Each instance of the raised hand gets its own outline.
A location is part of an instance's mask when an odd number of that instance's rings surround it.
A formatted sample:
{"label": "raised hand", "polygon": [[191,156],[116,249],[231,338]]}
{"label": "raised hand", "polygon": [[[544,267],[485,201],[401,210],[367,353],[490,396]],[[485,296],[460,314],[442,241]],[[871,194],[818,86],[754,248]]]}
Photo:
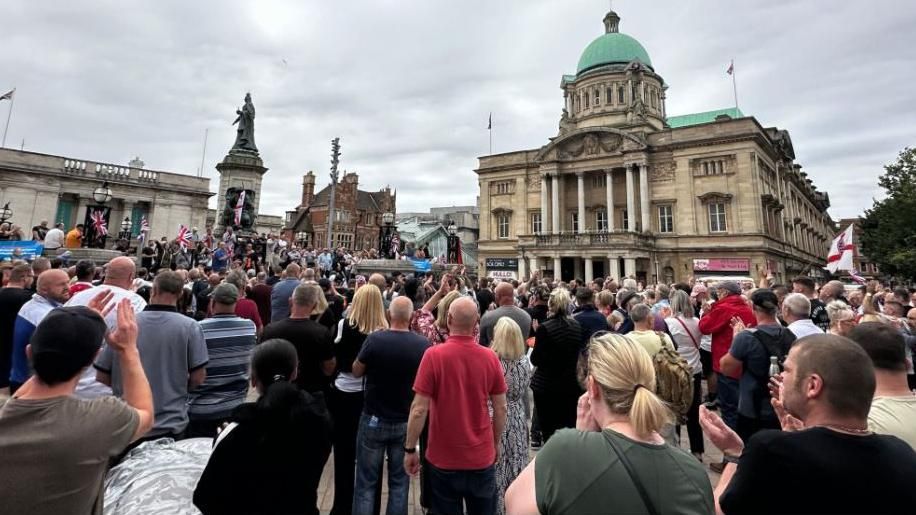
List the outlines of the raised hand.
{"label": "raised hand", "polygon": [[600,426],[594,417],[591,411],[591,404],[587,392],[582,394],[578,400],[577,407],[577,412],[576,429],[583,431],[594,431],[596,432],[601,430]]}
{"label": "raised hand", "polygon": [[726,425],[720,416],[710,411],[705,407],[701,405],[699,413],[700,419],[700,424],[705,434],[713,444],[724,453],[734,456],[739,456],[743,450],[744,446],[743,442],[736,432]]}
{"label": "raised hand", "polygon": [[109,289],[103,289],[91,299],[87,305],[88,308],[96,312],[104,319],[116,305],[110,301],[114,298],[114,293]]}
{"label": "raised hand", "polygon": [[105,336],[108,343],[115,351],[124,352],[132,349],[136,349],[136,344],[138,332],[135,315],[133,311],[133,307],[128,299],[124,298],[118,303],[117,316],[117,326],[115,330],[111,331]]}

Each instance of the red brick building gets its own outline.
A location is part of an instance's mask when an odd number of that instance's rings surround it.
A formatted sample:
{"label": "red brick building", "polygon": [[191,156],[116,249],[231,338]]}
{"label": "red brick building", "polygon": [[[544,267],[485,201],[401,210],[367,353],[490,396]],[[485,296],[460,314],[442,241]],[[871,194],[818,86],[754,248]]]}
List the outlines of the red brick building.
{"label": "red brick building", "polygon": [[[358,250],[377,248],[382,224],[382,215],[386,212],[396,213],[396,192],[392,193],[389,187],[373,192],[359,190],[358,174],[344,172],[343,177],[336,187],[335,210],[335,218],[332,235],[332,245]],[[298,241],[314,247],[322,248],[326,245],[328,230],[328,216],[330,193],[330,184],[315,194],[315,175],[310,170],[303,178],[301,203],[295,210],[287,211],[282,235],[289,241]]]}

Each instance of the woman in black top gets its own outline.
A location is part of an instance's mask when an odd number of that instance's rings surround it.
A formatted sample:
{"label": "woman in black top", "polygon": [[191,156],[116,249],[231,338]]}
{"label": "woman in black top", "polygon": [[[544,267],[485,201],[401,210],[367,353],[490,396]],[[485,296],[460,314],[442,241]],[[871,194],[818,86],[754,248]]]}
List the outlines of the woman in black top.
{"label": "woman in black top", "polygon": [[531,357],[531,363],[537,367],[531,381],[531,387],[543,439],[545,443],[556,430],[567,427],[575,427],[577,402],[583,391],[577,379],[577,367],[580,354],[583,349],[582,336],[582,329],[579,323],[567,314],[570,299],[568,291],[564,288],[557,288],[551,293],[548,305],[550,315],[543,323],[539,324],[535,333],[535,344]]}
{"label": "woman in black top", "polygon": [[260,343],[251,354],[251,381],[261,395],[257,402],[243,404],[236,409],[232,424],[217,437],[217,443],[194,492],[193,503],[205,514],[318,514],[317,491],[322,472],[331,450],[331,420],[322,402],[317,402],[307,393],[298,389],[293,382],[297,369],[297,352],[287,340],[273,339]]}

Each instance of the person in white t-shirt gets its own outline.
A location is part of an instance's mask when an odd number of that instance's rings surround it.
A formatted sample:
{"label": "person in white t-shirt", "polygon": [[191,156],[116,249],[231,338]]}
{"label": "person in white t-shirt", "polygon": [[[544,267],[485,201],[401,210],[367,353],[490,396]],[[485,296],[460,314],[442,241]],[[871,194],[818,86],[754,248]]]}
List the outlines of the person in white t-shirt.
{"label": "person in white t-shirt", "polygon": [[810,335],[825,334],[811,319],[810,316],[811,305],[810,301],[804,294],[798,293],[793,293],[786,296],[783,302],[782,309],[783,320],[788,324],[788,329],[799,339]]}
{"label": "person in white t-shirt", "polygon": [[665,319],[668,330],[677,347],[677,351],[687,362],[693,374],[693,399],[687,414],[687,429],[691,453],[701,461],[704,450],[703,434],[699,422],[699,408],[702,396],[702,389],[703,369],[700,356],[700,346],[702,337],[692,303],[687,293],[680,290],[674,290],[669,297],[671,316]]}
{"label": "person in white t-shirt", "polygon": [[[117,257],[107,264],[105,279],[102,285],[79,292],[71,297],[65,306],[86,306],[98,292],[100,288],[109,289],[113,294],[112,300],[118,307],[122,299],[128,299],[135,314],[144,310],[147,304],[143,298],[131,290],[132,285],[136,270],[136,266],[133,260],[127,257]],[[84,398],[94,398],[112,394],[111,388],[97,381],[95,371],[91,366],[81,376],[74,395]],[[111,332],[117,328],[117,307],[104,318]]]}
{"label": "person in white t-shirt", "polygon": [[64,246],[65,238],[65,234],[63,230],[63,223],[58,223],[55,227],[49,230],[45,236],[44,241],[44,248],[48,250],[56,250]]}

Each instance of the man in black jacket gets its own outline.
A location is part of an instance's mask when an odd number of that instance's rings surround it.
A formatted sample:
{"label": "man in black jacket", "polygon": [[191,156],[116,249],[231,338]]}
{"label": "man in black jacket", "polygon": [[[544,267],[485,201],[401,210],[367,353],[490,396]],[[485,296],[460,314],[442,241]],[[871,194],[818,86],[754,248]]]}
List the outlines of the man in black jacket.
{"label": "man in black jacket", "polygon": [[578,321],[582,328],[582,332],[583,344],[586,344],[594,334],[600,331],[608,331],[608,326],[607,319],[594,307],[594,292],[590,288],[584,287],[579,287],[576,291],[576,298],[578,306],[574,312],[573,318]]}

